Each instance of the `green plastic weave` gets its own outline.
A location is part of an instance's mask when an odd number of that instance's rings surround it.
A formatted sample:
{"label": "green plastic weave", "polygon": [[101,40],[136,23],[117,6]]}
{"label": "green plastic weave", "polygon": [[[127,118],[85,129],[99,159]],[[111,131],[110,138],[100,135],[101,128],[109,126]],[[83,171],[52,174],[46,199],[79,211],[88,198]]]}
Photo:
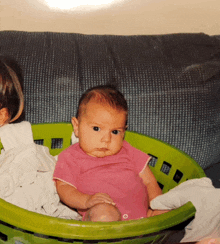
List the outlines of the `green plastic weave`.
{"label": "green plastic weave", "polygon": [[[162,215],[136,220],[106,223],[84,222],[50,217],[32,212],[26,210],[15,206],[0,199],[0,243],[26,244],[31,243],[163,243],[172,232],[171,228],[193,217],[195,213],[195,209],[191,202],[189,202],[183,206]],[[203,169],[191,158],[187,155],[179,150],[161,141],[133,132],[127,131],[125,139],[135,147],[151,155],[153,163],[150,167],[163,190],[165,192],[186,180],[205,176]],[[32,125],[34,139],[38,144],[41,143],[49,148],[52,155],[57,155],[71,144],[72,125],[68,123],[59,123],[57,124],[42,124]],[[50,148],[55,146],[58,141],[58,148]]]}

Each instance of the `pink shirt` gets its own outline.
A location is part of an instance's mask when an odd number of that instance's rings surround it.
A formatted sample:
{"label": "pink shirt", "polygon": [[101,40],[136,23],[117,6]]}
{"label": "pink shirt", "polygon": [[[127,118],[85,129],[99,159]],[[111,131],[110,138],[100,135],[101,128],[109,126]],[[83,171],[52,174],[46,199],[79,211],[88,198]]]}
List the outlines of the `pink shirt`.
{"label": "pink shirt", "polygon": [[122,149],[115,155],[99,158],[93,157],[88,155],[80,148],[78,143],[71,146],[60,154],[54,172],[54,179],[58,179],[67,183],[77,188],[80,192],[92,195],[99,192],[109,194],[122,214],[122,220],[137,219],[147,216],[148,206],[148,199],[147,190],[140,177],[139,174],[144,168],[150,159],[150,156],[135,148],[125,141],[124,141]]}

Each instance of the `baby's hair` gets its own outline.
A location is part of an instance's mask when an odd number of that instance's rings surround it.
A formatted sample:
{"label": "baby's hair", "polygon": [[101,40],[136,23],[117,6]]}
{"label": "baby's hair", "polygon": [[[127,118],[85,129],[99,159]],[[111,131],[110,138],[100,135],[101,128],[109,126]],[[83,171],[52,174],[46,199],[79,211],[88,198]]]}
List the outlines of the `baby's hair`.
{"label": "baby's hair", "polygon": [[0,109],[5,108],[7,108],[9,115],[9,121],[7,122],[12,122],[18,119],[22,113],[24,105],[24,99],[22,90],[23,82],[23,78],[20,66],[18,65],[16,61],[11,58],[4,56],[0,56]]}
{"label": "baby's hair", "polygon": [[126,124],[127,126],[128,108],[127,102],[125,99],[122,93],[115,88],[114,86],[110,85],[100,85],[91,88],[86,91],[81,97],[79,101],[78,110],[76,116],[78,118],[80,117],[85,110],[85,107],[89,102],[92,99],[102,104],[106,104],[113,108],[118,110],[123,111],[126,113]]}

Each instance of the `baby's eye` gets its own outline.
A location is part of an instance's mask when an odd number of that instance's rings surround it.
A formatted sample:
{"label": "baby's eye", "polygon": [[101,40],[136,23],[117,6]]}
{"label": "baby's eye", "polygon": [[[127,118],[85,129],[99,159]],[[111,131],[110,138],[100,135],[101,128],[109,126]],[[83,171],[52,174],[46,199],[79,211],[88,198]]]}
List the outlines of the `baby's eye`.
{"label": "baby's eye", "polygon": [[100,131],[100,128],[96,126],[94,126],[93,129],[95,131]]}
{"label": "baby's eye", "polygon": [[117,135],[121,132],[118,130],[113,130],[112,133],[116,135]]}

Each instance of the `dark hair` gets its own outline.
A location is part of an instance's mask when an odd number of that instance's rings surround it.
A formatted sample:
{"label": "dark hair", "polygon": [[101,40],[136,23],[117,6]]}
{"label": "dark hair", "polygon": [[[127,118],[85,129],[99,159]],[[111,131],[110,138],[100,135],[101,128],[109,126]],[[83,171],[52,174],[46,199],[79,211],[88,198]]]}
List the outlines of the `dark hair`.
{"label": "dark hair", "polygon": [[9,122],[12,122],[18,119],[22,113],[24,105],[24,101],[22,89],[23,85],[23,78],[21,69],[17,62],[13,59],[9,57],[0,55],[0,109],[5,108],[9,109],[8,110],[9,116]]}
{"label": "dark hair", "polygon": [[79,101],[78,108],[76,116],[78,118],[83,113],[85,105],[92,99],[94,99],[99,102],[107,104],[113,108],[119,110],[124,111],[126,114],[126,125],[127,123],[128,111],[128,107],[127,102],[124,97],[122,93],[115,88],[114,86],[110,85],[100,85],[91,88],[86,91],[81,97]]}

